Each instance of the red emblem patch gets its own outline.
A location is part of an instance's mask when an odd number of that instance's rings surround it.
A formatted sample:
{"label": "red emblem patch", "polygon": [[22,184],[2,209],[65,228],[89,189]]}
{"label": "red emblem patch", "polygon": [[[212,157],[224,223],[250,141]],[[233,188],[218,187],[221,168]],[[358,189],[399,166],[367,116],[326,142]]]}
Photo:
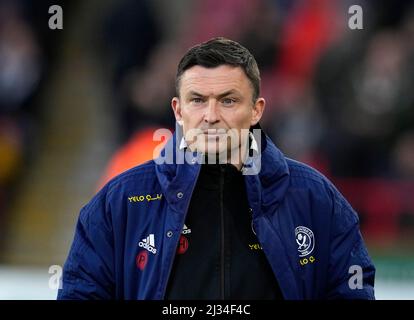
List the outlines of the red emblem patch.
{"label": "red emblem patch", "polygon": [[144,269],[147,263],[148,259],[148,251],[144,250],[143,250],[137,255],[136,260],[136,264],[139,269],[142,270]]}
{"label": "red emblem patch", "polygon": [[181,235],[180,237],[178,246],[177,250],[177,254],[183,254],[187,251],[188,247],[188,240],[185,236]]}

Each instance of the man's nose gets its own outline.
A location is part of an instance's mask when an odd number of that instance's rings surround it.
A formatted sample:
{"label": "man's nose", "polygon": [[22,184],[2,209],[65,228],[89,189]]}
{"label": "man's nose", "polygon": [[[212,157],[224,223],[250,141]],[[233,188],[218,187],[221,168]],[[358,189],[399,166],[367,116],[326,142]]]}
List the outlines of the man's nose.
{"label": "man's nose", "polygon": [[207,106],[204,118],[204,121],[208,123],[215,123],[219,121],[219,113],[217,103],[217,101],[213,99],[208,102],[208,106]]}

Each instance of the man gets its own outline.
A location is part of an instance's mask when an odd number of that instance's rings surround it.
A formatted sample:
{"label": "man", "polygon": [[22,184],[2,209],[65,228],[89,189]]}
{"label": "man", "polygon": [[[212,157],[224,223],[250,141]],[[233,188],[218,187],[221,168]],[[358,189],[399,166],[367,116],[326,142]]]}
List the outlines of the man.
{"label": "man", "polygon": [[177,96],[172,99],[172,106],[178,125],[177,130],[158,158],[130,170],[111,180],[81,211],[73,244],[64,268],[62,289],[57,293],[60,299],[374,299],[374,269],[360,234],[357,215],[344,198],[327,179],[310,167],[285,157],[261,130],[258,124],[265,107],[265,100],[259,96],[260,76],[256,61],[246,48],[235,42],[224,38],[216,38],[191,48],[183,57],[178,67],[176,82]]}

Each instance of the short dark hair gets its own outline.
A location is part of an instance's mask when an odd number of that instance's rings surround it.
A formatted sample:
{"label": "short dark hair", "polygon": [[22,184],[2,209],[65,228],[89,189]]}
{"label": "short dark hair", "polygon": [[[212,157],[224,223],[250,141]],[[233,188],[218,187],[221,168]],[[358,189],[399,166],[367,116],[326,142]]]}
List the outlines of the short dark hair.
{"label": "short dark hair", "polygon": [[260,72],[256,61],[252,54],[247,49],[237,42],[232,40],[221,37],[217,37],[197,45],[189,49],[179,62],[176,75],[175,84],[177,97],[179,96],[180,80],[183,73],[188,69],[194,66],[199,65],[208,68],[213,68],[222,65],[228,65],[241,67],[250,81],[253,88],[253,102],[255,102],[259,96],[260,92]]}

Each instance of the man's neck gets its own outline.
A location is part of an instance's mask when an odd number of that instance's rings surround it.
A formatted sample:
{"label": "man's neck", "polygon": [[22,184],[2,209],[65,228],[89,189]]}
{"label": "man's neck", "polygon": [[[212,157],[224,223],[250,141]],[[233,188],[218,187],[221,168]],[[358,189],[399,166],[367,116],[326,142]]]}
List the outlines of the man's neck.
{"label": "man's neck", "polygon": [[245,161],[248,156],[248,144],[244,145],[243,147],[243,145],[236,149],[231,150],[231,152],[227,151],[227,150],[221,154],[206,154],[205,157],[205,163],[208,164],[223,164],[227,163],[232,165],[236,167],[238,169],[236,170],[241,170]]}

